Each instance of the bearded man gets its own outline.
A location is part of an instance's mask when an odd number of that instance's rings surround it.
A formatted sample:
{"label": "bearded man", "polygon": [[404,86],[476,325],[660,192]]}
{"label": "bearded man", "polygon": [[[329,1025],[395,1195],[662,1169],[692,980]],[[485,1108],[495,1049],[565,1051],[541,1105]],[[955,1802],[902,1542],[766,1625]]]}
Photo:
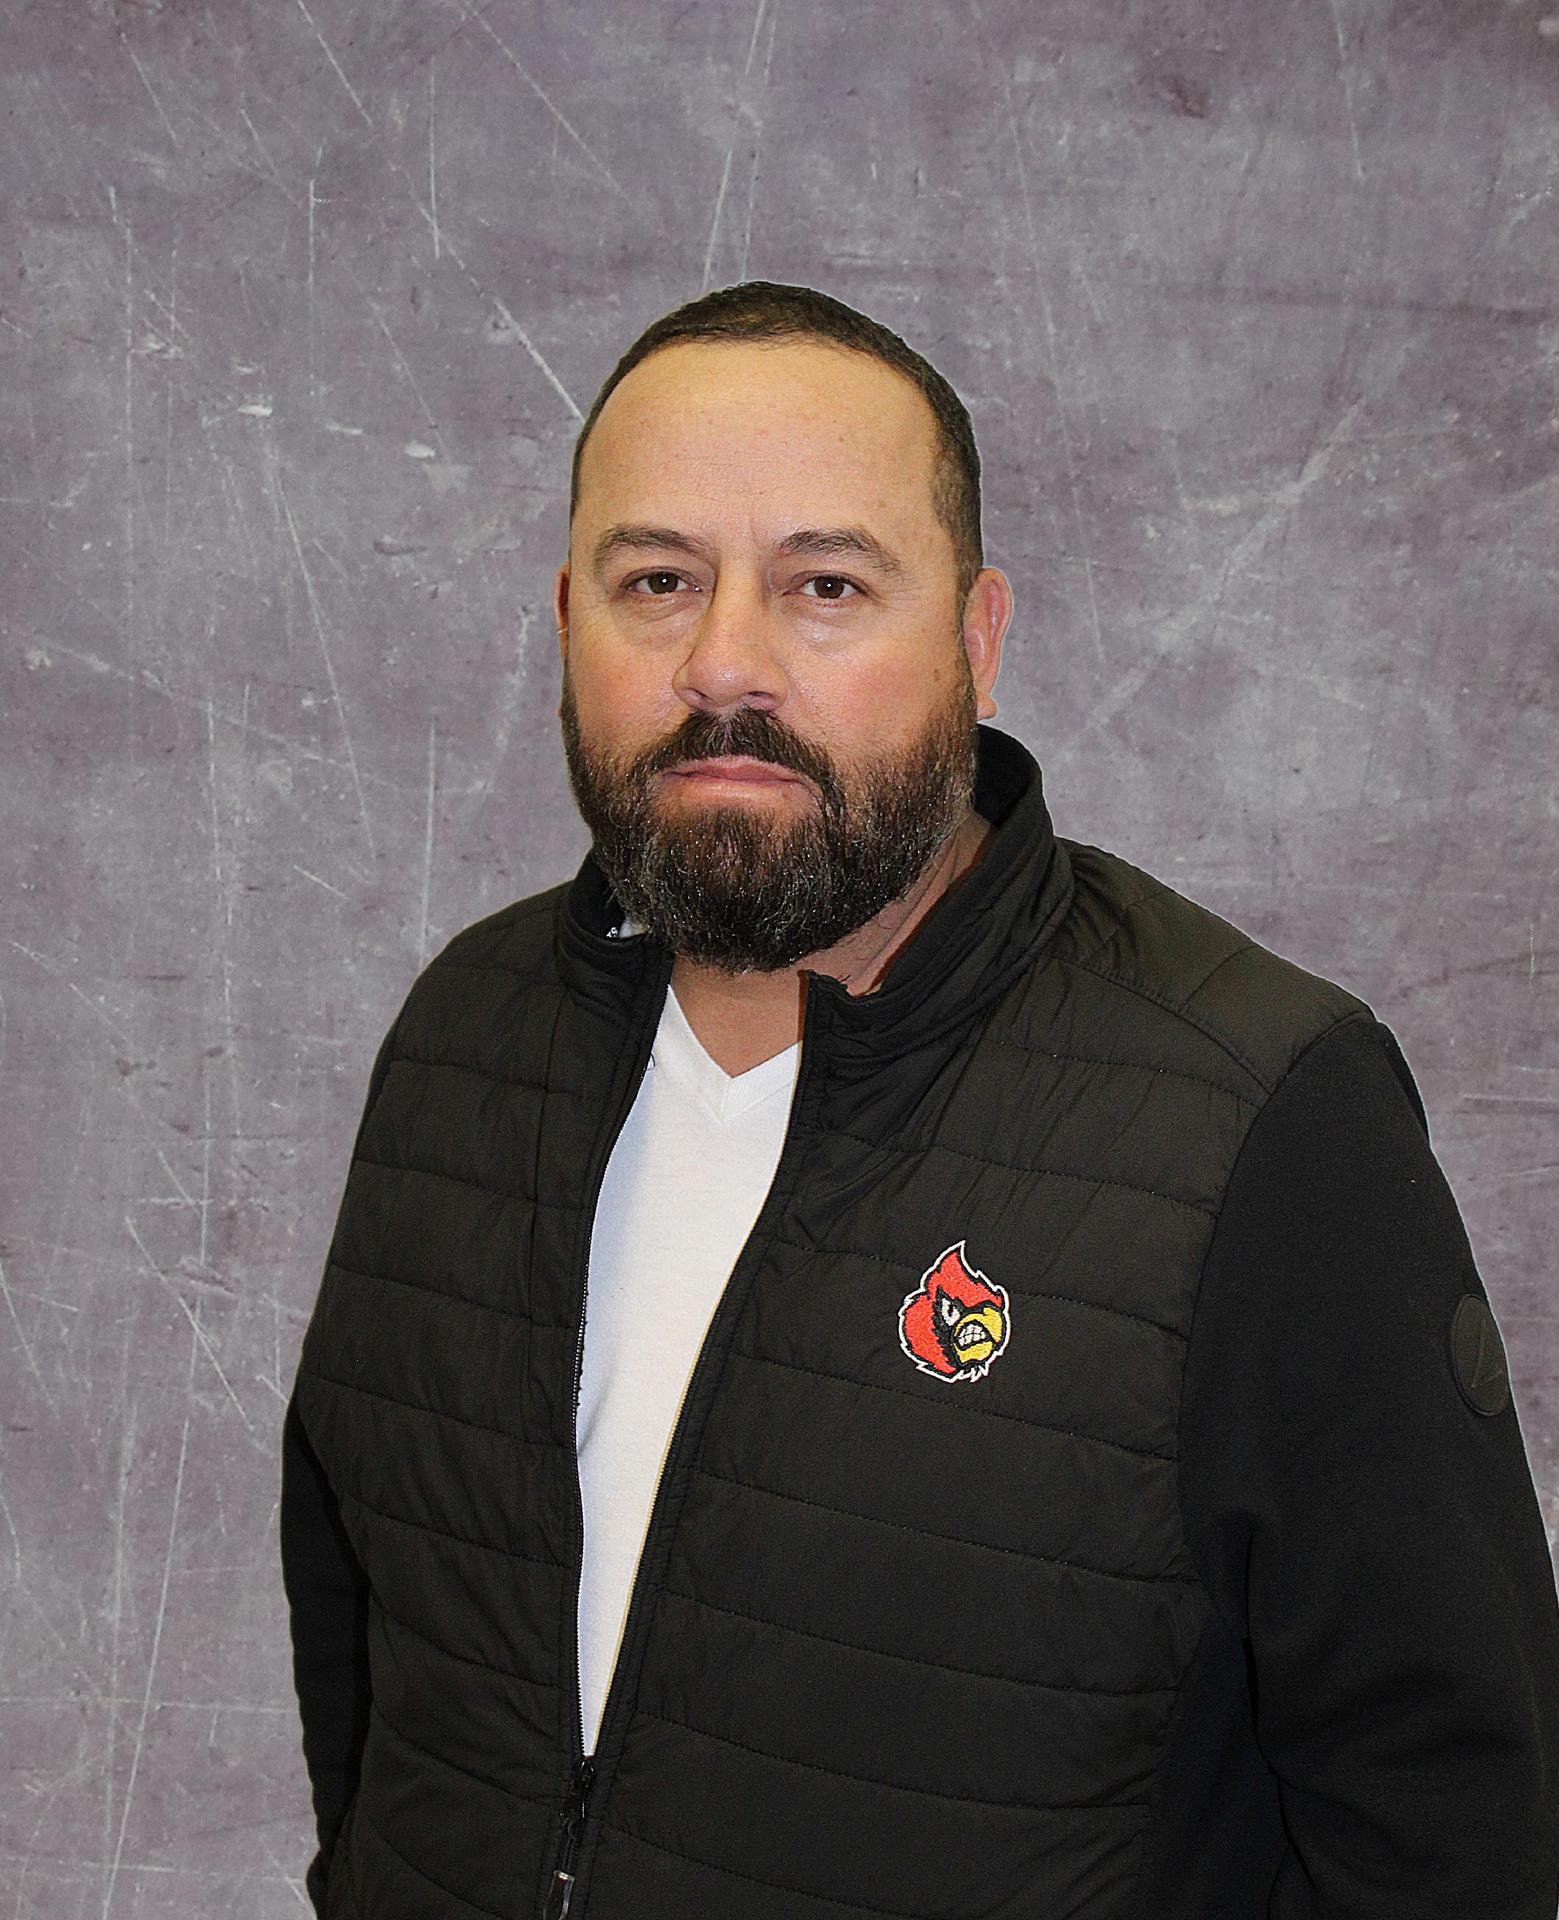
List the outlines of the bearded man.
{"label": "bearded man", "polygon": [[593,848],[573,880],[469,926],[419,975],[379,1051],[285,1425],[281,1546],[319,1843],[307,1884],[320,1914],[364,1920],[1143,1920],[1553,1920],[1559,1883],[1559,1605],[1498,1331],[1403,1054],[1365,1001],[1285,959],[1115,854],[1055,834],[1032,756],[987,722],[1013,595],[979,547],[979,456],[957,395],[899,336],[816,290],[755,282],[709,294],[652,326],[617,363],[576,445],[568,559],[555,581],[567,767]]}

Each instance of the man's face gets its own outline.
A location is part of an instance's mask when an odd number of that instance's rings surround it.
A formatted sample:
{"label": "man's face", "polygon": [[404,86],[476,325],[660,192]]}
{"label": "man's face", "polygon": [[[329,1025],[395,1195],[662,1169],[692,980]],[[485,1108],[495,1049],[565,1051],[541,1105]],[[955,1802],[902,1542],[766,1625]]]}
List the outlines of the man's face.
{"label": "man's face", "polygon": [[931,509],[932,416],[917,388],[880,362],[815,342],[677,344],[647,358],[612,393],[584,450],[569,565],[559,573],[556,604],[564,651],[563,729],[572,783],[602,865],[628,912],[681,955],[733,970],[780,968],[835,944],[904,894],[966,813],[973,781],[975,720],[995,710],[988,697],[1012,600],[1003,577],[987,568],[960,619],[952,542]]}

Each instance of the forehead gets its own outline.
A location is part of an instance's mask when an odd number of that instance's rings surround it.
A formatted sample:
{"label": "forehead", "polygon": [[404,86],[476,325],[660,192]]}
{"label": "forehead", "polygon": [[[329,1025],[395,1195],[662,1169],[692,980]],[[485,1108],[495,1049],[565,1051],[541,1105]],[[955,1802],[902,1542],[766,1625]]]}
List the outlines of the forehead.
{"label": "forehead", "polygon": [[679,342],[654,352],[626,375],[605,402],[580,459],[580,508],[615,517],[637,501],[647,509],[673,493],[785,510],[879,509],[906,527],[931,514],[930,479],[936,424],[926,398],[908,377],[870,356],[823,341]]}

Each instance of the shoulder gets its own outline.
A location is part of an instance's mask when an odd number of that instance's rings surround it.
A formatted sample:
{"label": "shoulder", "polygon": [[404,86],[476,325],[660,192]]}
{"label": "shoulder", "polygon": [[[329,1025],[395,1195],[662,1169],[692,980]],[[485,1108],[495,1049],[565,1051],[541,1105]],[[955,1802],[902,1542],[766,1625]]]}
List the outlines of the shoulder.
{"label": "shoulder", "polygon": [[454,935],[413,980],[386,1043],[393,1058],[470,1064],[486,1069],[511,1057],[537,1015],[556,1002],[560,989],[556,957],[556,931],[569,888],[564,884],[514,902],[470,924]]}
{"label": "shoulder", "polygon": [[462,971],[490,970],[522,978],[552,971],[556,927],[564,907],[571,882],[565,882],[512,903],[466,926],[452,937],[426,967],[425,975],[448,975]]}
{"label": "shoulder", "polygon": [[1073,899],[1048,956],[1058,963],[1078,1021],[1131,1029],[1186,1067],[1232,1084],[1256,1105],[1264,1101],[1307,1047],[1338,1024],[1361,1015],[1374,1020],[1370,1005],[1346,987],[1269,948],[1236,925],[1119,855],[1083,842],[1062,840],[1072,868]]}

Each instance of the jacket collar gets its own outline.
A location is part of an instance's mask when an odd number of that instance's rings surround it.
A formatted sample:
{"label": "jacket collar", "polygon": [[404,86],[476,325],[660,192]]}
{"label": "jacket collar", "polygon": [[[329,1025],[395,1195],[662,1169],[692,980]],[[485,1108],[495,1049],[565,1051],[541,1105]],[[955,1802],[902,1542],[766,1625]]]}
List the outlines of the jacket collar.
{"label": "jacket collar", "polygon": [[[898,954],[878,989],[857,997],[829,977],[808,972],[808,992],[821,997],[832,1050],[843,1063],[908,1050],[970,1021],[1036,959],[1070,905],[1073,883],[1068,851],[1055,835],[1037,761],[1019,741],[996,728],[979,726],[975,807],[995,828],[980,860],[933,908]],[[558,959],[566,987],[598,1005],[631,994],[653,975],[663,993],[673,957],[649,936],[614,937],[625,916],[593,854],[587,854],[566,896],[559,924]]]}

